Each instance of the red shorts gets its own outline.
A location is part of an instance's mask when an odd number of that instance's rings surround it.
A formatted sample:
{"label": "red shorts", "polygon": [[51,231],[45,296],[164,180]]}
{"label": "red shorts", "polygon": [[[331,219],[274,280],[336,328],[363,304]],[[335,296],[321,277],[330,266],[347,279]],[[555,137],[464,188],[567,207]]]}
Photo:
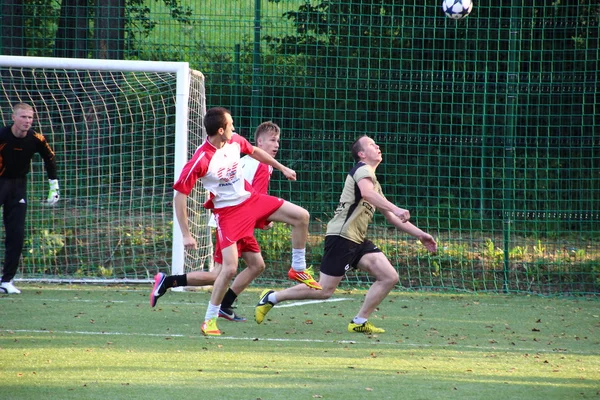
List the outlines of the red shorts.
{"label": "red shorts", "polygon": [[[237,246],[238,256],[240,256],[246,252],[259,253],[261,250],[256,238],[252,236],[243,238],[237,241]],[[220,245],[220,243],[217,239],[215,242],[215,249],[213,259],[215,263],[222,264],[223,258]]]}
{"label": "red shorts", "polygon": [[281,207],[284,203],[283,199],[264,194],[253,193],[250,198],[238,205],[217,209],[213,209],[217,226],[217,240],[221,249],[223,249],[244,238],[253,237],[255,226],[261,227],[267,223],[268,217]]}

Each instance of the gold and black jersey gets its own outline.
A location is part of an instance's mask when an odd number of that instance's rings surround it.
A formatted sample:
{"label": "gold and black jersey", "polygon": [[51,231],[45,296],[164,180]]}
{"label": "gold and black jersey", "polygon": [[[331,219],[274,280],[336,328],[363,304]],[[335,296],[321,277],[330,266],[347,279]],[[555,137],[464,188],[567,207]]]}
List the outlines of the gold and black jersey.
{"label": "gold and black jersey", "polygon": [[17,138],[12,134],[10,125],[0,129],[0,177],[9,178],[25,178],[30,171],[31,161],[35,153],[39,153],[44,162],[48,179],[57,179],[57,171],[55,161],[55,155],[44,136],[30,129],[25,137],[21,138]]}
{"label": "gold and black jersey", "polygon": [[371,178],[376,192],[383,196],[381,187],[372,168],[360,161],[351,169],[346,178],[340,200],[334,216],[327,225],[326,235],[335,235],[343,237],[356,243],[361,243],[365,240],[368,227],[373,218],[376,207],[363,199],[357,183],[364,178]]}

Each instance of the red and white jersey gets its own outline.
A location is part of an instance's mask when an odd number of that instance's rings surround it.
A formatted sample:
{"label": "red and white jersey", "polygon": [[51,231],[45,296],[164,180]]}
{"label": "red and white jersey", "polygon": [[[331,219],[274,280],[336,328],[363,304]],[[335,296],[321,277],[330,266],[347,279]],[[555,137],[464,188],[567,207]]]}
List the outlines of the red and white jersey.
{"label": "red and white jersey", "polygon": [[[260,162],[249,156],[245,156],[241,158],[241,162],[244,179],[251,185],[254,191],[260,194],[268,194],[268,188],[273,170],[273,167]],[[217,225],[213,214],[212,213],[209,219],[208,226],[212,227],[216,227]]]}
{"label": "red and white jersey", "polygon": [[231,139],[222,148],[218,149],[207,140],[197,149],[193,156],[184,167],[177,182],[173,185],[174,189],[186,195],[190,194],[197,180],[200,179],[204,188],[210,192],[214,208],[222,208],[240,204],[250,196],[250,192],[246,189],[240,161],[240,153],[252,154],[254,150],[253,146],[243,137],[234,133]]}
{"label": "red and white jersey", "polygon": [[244,177],[252,186],[255,192],[262,194],[267,194],[271,176],[273,172],[273,167],[269,165],[260,162],[252,157],[244,156],[241,160],[242,169]]}

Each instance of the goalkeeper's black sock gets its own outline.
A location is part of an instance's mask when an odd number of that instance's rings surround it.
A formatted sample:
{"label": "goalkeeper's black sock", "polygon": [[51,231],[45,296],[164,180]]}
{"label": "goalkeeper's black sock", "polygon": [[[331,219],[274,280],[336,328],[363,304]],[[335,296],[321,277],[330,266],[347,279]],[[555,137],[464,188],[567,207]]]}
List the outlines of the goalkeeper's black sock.
{"label": "goalkeeper's black sock", "polygon": [[231,288],[229,288],[225,295],[221,304],[221,308],[228,309],[232,308],[233,303],[236,299],[238,295],[234,292],[233,292]]}
{"label": "goalkeeper's black sock", "polygon": [[164,283],[165,288],[169,288],[181,286],[187,286],[187,275],[183,274],[185,275],[174,275],[166,277]]}

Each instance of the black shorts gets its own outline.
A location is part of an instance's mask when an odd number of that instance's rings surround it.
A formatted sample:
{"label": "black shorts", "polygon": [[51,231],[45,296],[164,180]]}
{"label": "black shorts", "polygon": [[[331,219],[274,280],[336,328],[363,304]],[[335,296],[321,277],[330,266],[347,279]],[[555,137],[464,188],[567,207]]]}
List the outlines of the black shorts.
{"label": "black shorts", "polygon": [[339,236],[326,236],[325,240],[324,253],[320,267],[320,271],[328,275],[337,277],[342,276],[349,270],[357,267],[360,260],[365,254],[371,253],[382,252],[375,244],[368,240],[366,240],[359,244]]}

